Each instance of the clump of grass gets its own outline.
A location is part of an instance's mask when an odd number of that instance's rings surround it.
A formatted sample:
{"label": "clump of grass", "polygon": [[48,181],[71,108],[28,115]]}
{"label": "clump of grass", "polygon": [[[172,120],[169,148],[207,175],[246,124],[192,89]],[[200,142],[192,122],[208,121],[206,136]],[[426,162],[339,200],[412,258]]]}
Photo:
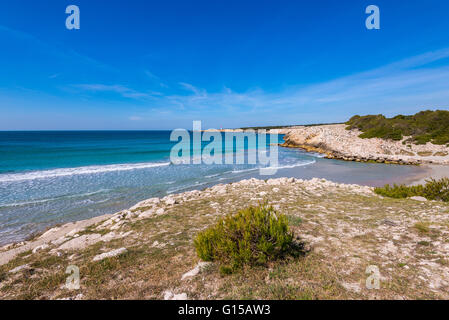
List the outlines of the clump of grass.
{"label": "clump of grass", "polygon": [[26,251],[25,251],[18,254],[17,253],[17,257],[22,258],[32,254],[32,250],[31,249]]}
{"label": "clump of grass", "polygon": [[374,188],[375,193],[384,196],[394,198],[405,198],[415,196],[420,196],[424,197],[429,200],[438,200],[446,202],[449,202],[449,178],[444,178],[437,180],[433,179],[427,180],[425,185],[418,185],[414,186],[398,185],[394,184],[393,186],[387,185],[383,187]]}
{"label": "clump of grass", "polygon": [[438,152],[437,152],[433,155],[436,156],[441,156],[443,157],[448,155],[448,152],[442,151]]}
{"label": "clump of grass", "polygon": [[257,207],[251,207],[241,210],[235,214],[230,214],[219,220],[217,224],[198,234],[194,242],[198,256],[205,261],[217,261],[220,265],[220,273],[225,274],[233,273],[245,265],[253,266],[262,265],[268,262],[286,257],[288,255],[295,255],[302,251],[302,244],[295,243],[293,233],[289,231],[288,219],[285,215],[277,213],[272,207],[265,204]]}
{"label": "clump of grass", "polygon": [[303,221],[300,217],[289,215],[288,217],[287,215],[288,221],[288,222],[290,225],[297,226],[301,225],[303,222]]}
{"label": "clump of grass", "polygon": [[0,271],[0,282],[4,281],[7,277],[7,275],[5,271],[1,270]]}
{"label": "clump of grass", "polygon": [[419,222],[415,224],[414,227],[416,229],[421,233],[429,233],[430,230],[429,227],[428,223]]}

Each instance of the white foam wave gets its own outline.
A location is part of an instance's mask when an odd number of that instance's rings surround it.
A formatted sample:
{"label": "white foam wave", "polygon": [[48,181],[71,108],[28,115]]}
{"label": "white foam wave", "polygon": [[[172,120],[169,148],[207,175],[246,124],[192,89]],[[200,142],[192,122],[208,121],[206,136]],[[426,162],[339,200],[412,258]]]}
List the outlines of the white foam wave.
{"label": "white foam wave", "polygon": [[274,170],[293,168],[298,167],[305,166],[316,163],[316,160],[312,160],[310,161],[304,161],[296,163],[291,164],[287,164],[283,165],[281,164],[277,166],[261,167],[251,168],[239,170],[233,170],[232,173],[237,174],[235,173],[240,173],[258,170],[264,170],[269,169],[271,170],[276,169]]}
{"label": "white foam wave", "polygon": [[316,160],[311,160],[311,161],[296,163],[292,164],[280,165],[276,167],[268,167],[268,169],[285,169],[299,167],[310,165],[316,163]]}
{"label": "white foam wave", "polygon": [[259,170],[261,168],[257,167],[255,168],[244,169],[238,170],[234,170],[231,172],[235,174],[237,173],[241,173],[251,171]]}
{"label": "white foam wave", "polygon": [[1,204],[0,203],[0,208],[7,207],[17,207],[37,204],[50,202],[59,200],[63,199],[74,198],[80,198],[85,197],[110,191],[110,189],[102,189],[93,192],[78,194],[61,196],[52,198],[35,200],[20,202]]}
{"label": "white foam wave", "polygon": [[234,172],[232,170],[230,171],[226,171],[214,174],[204,176],[206,177],[204,178],[214,178],[220,176],[225,175],[229,173],[230,173]]}
{"label": "white foam wave", "polygon": [[218,176],[222,174],[223,173],[217,173],[219,174],[206,175],[205,178],[213,178]]}
{"label": "white foam wave", "polygon": [[2,204],[1,203],[0,208],[7,207],[15,207],[28,205],[35,204],[50,202],[57,199],[44,199],[42,200],[38,200],[22,202],[12,203]]}
{"label": "white foam wave", "polygon": [[65,168],[49,170],[26,172],[27,173],[4,174],[0,175],[0,182],[13,182],[29,180],[54,178],[70,176],[112,172],[123,171],[127,171],[139,169],[145,169],[150,168],[170,165],[170,162],[166,162],[162,163],[146,163],[124,164],[120,164],[97,166],[90,166],[71,168]]}
{"label": "white foam wave", "polygon": [[308,153],[308,155],[318,158],[324,158],[327,156],[324,154],[316,153],[310,152],[312,153]]}

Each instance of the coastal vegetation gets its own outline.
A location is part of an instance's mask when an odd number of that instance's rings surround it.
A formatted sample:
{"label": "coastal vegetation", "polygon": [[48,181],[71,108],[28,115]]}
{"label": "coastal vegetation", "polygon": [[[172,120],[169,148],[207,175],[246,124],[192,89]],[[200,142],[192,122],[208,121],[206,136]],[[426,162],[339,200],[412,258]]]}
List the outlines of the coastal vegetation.
{"label": "coastal vegetation", "polygon": [[427,180],[425,185],[408,186],[404,185],[398,185],[394,184],[393,186],[387,185],[383,187],[375,188],[375,193],[384,196],[394,198],[405,198],[417,196],[423,197],[429,200],[438,200],[446,202],[449,202],[449,178],[443,178],[439,180],[431,179]]}
{"label": "coastal vegetation", "polygon": [[429,142],[440,145],[449,144],[449,111],[439,110],[434,111],[426,110],[413,115],[408,116],[404,115],[399,115],[392,118],[386,118],[383,114],[362,116],[356,115],[346,122],[347,130],[358,129],[363,132],[359,137],[362,138],[378,138],[395,140],[399,141],[406,137],[410,137],[404,143],[410,142],[417,144],[425,144]]}
{"label": "coastal vegetation", "polygon": [[269,261],[273,261],[284,257],[288,254],[295,254],[295,248],[301,247],[294,244],[294,235],[289,231],[288,220],[287,216],[277,213],[271,206],[263,205],[255,207],[250,207],[239,211],[235,214],[229,214],[222,218],[213,226],[198,234],[194,242],[198,256],[204,261],[217,262],[221,265],[220,268],[221,273],[226,274],[232,273],[245,265],[254,266],[259,265],[263,265]]}

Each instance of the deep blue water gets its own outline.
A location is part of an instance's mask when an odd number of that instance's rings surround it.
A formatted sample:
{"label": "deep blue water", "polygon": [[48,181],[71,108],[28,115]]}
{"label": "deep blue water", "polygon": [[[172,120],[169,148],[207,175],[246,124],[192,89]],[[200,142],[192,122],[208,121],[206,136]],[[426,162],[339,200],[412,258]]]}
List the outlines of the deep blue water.
{"label": "deep blue water", "polygon": [[[175,165],[170,163],[170,150],[176,142],[170,142],[170,131],[75,131],[71,132],[0,132],[0,245],[24,239],[30,234],[56,224],[85,219],[107,213],[113,213],[129,207],[141,200],[155,196],[163,196],[191,189],[200,189],[219,183],[225,183],[253,177],[266,179],[271,177],[259,175],[258,165],[221,165],[189,164]],[[375,185],[399,181],[421,170],[415,167],[353,163],[329,160],[297,150],[279,148],[279,171],[273,177],[284,176],[302,178],[322,177],[339,182]]]}

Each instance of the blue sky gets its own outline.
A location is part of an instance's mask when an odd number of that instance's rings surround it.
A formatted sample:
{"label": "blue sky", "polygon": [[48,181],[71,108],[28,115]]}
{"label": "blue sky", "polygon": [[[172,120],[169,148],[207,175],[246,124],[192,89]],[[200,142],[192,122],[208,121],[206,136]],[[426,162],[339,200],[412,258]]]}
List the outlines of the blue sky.
{"label": "blue sky", "polygon": [[[354,114],[411,114],[423,109],[449,109],[449,2],[445,0],[334,1],[330,0],[300,1],[217,1],[71,0],[12,1],[0,0],[0,130],[151,129],[191,128],[193,120],[201,120],[206,128],[317,123],[344,121]],[[81,13],[81,30],[67,30],[65,26],[65,7],[72,4],[79,6]],[[376,4],[381,10],[381,30],[367,30],[365,26],[365,7]]]}

